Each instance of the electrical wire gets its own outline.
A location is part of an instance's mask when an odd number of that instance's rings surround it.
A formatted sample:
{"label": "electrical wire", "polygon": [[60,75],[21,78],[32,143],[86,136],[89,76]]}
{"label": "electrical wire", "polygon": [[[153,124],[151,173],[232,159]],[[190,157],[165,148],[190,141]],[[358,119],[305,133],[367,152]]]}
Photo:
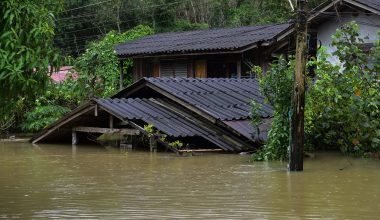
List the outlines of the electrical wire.
{"label": "electrical wire", "polygon": [[64,12],[62,13],[67,12],[80,9],[89,7],[101,4],[107,3],[111,1],[112,0],[108,0],[106,1],[94,3],[88,5],[82,6],[75,8],[73,8],[63,11]]}
{"label": "electrical wire", "polygon": [[[113,21],[112,23],[105,24],[92,27],[80,29],[75,30],[66,32],[62,32],[61,34],[58,34],[58,36],[62,35],[75,33],[85,31],[96,29],[103,28],[111,26],[116,25]],[[138,19],[127,19],[129,20],[122,21],[118,24],[122,24],[127,23],[133,21],[138,21]],[[201,4],[197,4],[196,6],[199,6],[204,5],[210,2],[212,0],[207,0],[207,1]],[[75,41],[75,37],[70,38],[66,39],[72,42]],[[164,20],[162,21],[157,21],[156,24],[159,24],[167,22]],[[91,35],[94,36],[103,36],[106,34],[98,34],[96,35]],[[76,40],[78,42],[82,42],[86,40],[79,41],[81,40],[78,40],[78,36]],[[160,13],[157,15],[161,15],[164,13]]]}

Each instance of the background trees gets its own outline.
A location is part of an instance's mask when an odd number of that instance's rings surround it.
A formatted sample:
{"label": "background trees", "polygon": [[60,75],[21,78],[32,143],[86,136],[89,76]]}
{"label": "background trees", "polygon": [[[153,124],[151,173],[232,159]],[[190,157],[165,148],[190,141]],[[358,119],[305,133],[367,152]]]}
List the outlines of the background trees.
{"label": "background trees", "polygon": [[[285,22],[290,19],[292,12],[289,4],[287,0],[138,0],[111,0],[107,1],[87,0],[65,0],[65,11],[61,13],[57,21],[57,29],[58,33],[55,39],[56,46],[60,48],[67,54],[74,56],[80,55],[84,50],[87,42],[100,38],[110,31],[115,29],[119,33],[141,24],[151,26],[157,34],[160,32],[190,30],[196,29],[226,27],[261,24],[277,22]],[[325,0],[309,0],[309,5],[311,9]]]}
{"label": "background trees", "polygon": [[29,105],[27,100],[33,100],[35,97],[44,92],[49,81],[49,66],[54,67],[58,66],[60,61],[58,51],[53,46],[53,41],[55,34],[55,20],[56,16],[62,9],[62,5],[63,1],[51,0],[42,1],[26,0],[22,1],[14,0],[5,0],[0,2],[0,25],[1,29],[0,36],[0,127],[0,133],[1,133],[13,126],[17,120],[22,118]]}

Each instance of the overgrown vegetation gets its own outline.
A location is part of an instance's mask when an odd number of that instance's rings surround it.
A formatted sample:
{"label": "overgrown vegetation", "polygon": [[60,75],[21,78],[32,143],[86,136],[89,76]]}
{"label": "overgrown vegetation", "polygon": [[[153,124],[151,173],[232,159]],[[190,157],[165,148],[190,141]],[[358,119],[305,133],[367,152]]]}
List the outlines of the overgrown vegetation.
{"label": "overgrown vegetation", "polygon": [[307,113],[309,116],[310,126],[307,137],[318,149],[324,148],[329,149],[340,149],[342,152],[362,156],[380,151],[380,68],[379,70],[380,60],[378,55],[380,52],[380,46],[378,41],[372,51],[368,55],[363,51],[361,45],[365,42],[359,37],[357,24],[352,23],[337,31],[333,38],[333,45],[338,49],[332,54],[337,57],[343,66],[341,68],[326,61],[327,56],[322,53],[318,60],[314,64],[318,66],[316,72],[319,78],[309,91],[307,107]]}
{"label": "overgrown vegetation", "polygon": [[[271,129],[268,134],[268,139],[263,148],[254,155],[254,160],[284,160],[287,158],[287,154],[289,142],[289,138],[291,101],[291,94],[293,82],[294,60],[287,61],[284,57],[279,57],[271,66],[270,71],[264,75],[262,74],[260,69],[256,70],[257,73],[260,80],[260,84],[261,90],[266,99],[274,108],[274,115]],[[257,113],[251,115],[256,115],[261,116],[258,110]]]}
{"label": "overgrown vegetation", "polygon": [[0,1],[0,25],[1,29],[0,36],[0,82],[1,86],[0,91],[0,133],[4,133],[11,129],[18,126],[24,115],[30,109],[32,100],[44,93],[49,82],[49,72],[58,67],[62,60],[59,55],[58,51],[53,46],[53,41],[55,34],[55,20],[57,15],[63,8],[63,1],[59,0],[34,1],[30,0],[21,1],[13,0]]}
{"label": "overgrown vegetation", "polygon": [[60,58],[58,53],[53,47],[53,41],[55,34],[54,23],[55,17],[62,9],[62,5],[63,1],[48,0],[44,1],[39,1],[27,0],[23,1],[13,0],[0,1],[0,25],[1,29],[0,36],[0,84],[2,85],[0,89],[0,104],[3,108],[11,103],[15,103],[20,96],[27,97],[33,97],[43,92],[49,79],[48,70],[49,65],[56,67],[59,65]]}
{"label": "overgrown vegetation", "polygon": [[[139,25],[139,26],[120,34],[114,31],[109,32],[103,39],[96,41],[90,43],[85,53],[84,53],[75,60],[74,67],[80,77],[74,80],[70,80],[64,83],[69,84],[81,101],[94,97],[107,97],[115,94],[119,87],[119,76],[120,72],[118,59],[115,52],[115,45],[129,41],[134,39],[153,34],[153,30],[147,26]],[[129,59],[123,63],[124,72],[132,67],[132,61]],[[126,78],[125,77],[123,85],[128,85],[132,82],[131,78]],[[129,77],[132,75],[128,74]]]}
{"label": "overgrown vegetation", "polygon": [[[368,55],[362,49],[363,40],[359,36],[357,23],[348,23],[333,36],[333,44],[337,49],[333,54],[341,63],[335,64],[329,62],[329,56],[321,50],[317,59],[312,59],[308,65],[314,67],[316,82],[308,81],[307,101],[305,115],[305,135],[307,146],[306,150],[313,149],[326,149],[337,150],[358,156],[366,156],[380,152],[380,74],[380,44],[376,41],[375,46]],[[274,107],[275,112],[272,125],[267,142],[263,148],[254,155],[254,160],[283,160],[288,159],[288,154],[290,127],[292,79],[294,60],[287,61],[282,57],[271,66],[270,74],[260,76],[260,82],[263,93]]]}
{"label": "overgrown vegetation", "polygon": [[[76,59],[67,59],[68,64],[73,63],[75,77],[67,76],[65,81],[58,83],[54,83],[50,79],[46,68],[43,76],[49,78],[44,88],[44,93],[31,93],[35,95],[21,95],[16,99],[7,102],[8,108],[1,108],[0,113],[0,133],[4,133],[10,130],[17,130],[25,132],[35,132],[57,120],[70,110],[79,105],[80,103],[93,97],[106,97],[115,93],[119,87],[119,62],[114,50],[114,46],[119,43],[145,36],[153,33],[152,29],[147,26],[138,26],[130,30],[120,34],[113,32],[108,33],[103,39],[90,43],[85,53]],[[131,71],[132,60],[126,60],[124,63],[124,72]],[[125,78],[124,86],[131,84],[131,79]]]}
{"label": "overgrown vegetation", "polygon": [[153,124],[148,124],[143,126],[144,130],[147,134],[147,137],[150,138],[155,137],[156,139],[157,137],[160,142],[166,143],[171,147],[177,149],[181,149],[186,146],[182,141],[178,140],[170,140],[168,139],[166,134],[162,134],[157,128],[155,128]]}

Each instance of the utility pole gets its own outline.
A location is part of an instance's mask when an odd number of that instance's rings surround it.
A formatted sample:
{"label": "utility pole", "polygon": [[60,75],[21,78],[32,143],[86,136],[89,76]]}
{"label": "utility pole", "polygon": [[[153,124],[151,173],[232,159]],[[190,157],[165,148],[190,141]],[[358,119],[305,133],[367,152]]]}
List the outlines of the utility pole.
{"label": "utility pole", "polygon": [[292,108],[293,112],[292,116],[291,135],[291,147],[290,152],[289,171],[303,171],[303,163],[304,135],[304,119],[305,97],[305,79],[304,74],[306,70],[306,59],[308,47],[307,46],[307,11],[306,13],[307,0],[297,0],[298,6],[297,16],[295,28],[297,36],[296,39],[296,59],[294,79],[293,98],[293,104]]}

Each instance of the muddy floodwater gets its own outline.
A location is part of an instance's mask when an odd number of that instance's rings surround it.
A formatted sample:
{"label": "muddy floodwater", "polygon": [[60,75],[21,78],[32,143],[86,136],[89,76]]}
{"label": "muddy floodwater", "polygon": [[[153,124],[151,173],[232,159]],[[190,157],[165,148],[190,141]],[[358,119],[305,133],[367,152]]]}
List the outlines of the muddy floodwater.
{"label": "muddy floodwater", "polygon": [[287,173],[285,163],[278,162],[264,163],[250,163],[248,156],[225,154],[206,154],[190,157],[178,157],[171,153],[123,152],[117,149],[108,149],[98,146],[79,146],[75,149],[68,145],[47,145],[33,146],[28,144],[0,143],[0,219],[18,218],[23,219],[51,218],[64,219],[168,219],[176,218],[189,219],[380,219],[380,160],[356,159],[342,156],[337,153],[318,153],[315,159],[306,159],[303,173]]}

